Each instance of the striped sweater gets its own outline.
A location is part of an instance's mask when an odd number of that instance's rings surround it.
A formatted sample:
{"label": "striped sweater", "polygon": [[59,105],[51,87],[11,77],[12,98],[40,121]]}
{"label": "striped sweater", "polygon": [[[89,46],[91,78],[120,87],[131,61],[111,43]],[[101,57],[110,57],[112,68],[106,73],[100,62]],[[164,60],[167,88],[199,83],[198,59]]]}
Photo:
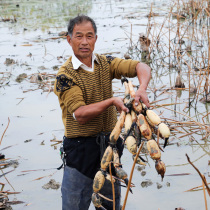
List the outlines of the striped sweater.
{"label": "striped sweater", "polygon": [[128,77],[135,77],[136,75],[135,67],[139,61],[125,60],[109,56],[100,55],[96,54],[98,62],[95,61],[94,66],[94,72],[90,72],[82,69],[74,70],[71,61],[71,57],[66,61],[64,65],[59,69],[55,82],[54,91],[58,97],[61,109],[62,109],[62,119],[64,124],[65,130],[65,136],[69,138],[83,137],[92,136],[96,136],[100,132],[111,132],[115,125],[117,120],[116,109],[114,106],[111,106],[98,116],[87,123],[83,125],[79,124],[73,117],[75,110],[81,106],[87,105],[105,100],[113,96],[112,89],[112,79],[116,78],[120,79],[122,75]]}

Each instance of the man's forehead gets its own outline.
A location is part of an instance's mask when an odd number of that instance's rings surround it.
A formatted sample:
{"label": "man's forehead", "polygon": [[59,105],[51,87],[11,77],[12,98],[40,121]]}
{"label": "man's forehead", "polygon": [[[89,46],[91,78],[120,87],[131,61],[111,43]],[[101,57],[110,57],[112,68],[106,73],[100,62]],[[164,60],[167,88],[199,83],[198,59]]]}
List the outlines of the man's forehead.
{"label": "man's forehead", "polygon": [[80,31],[86,30],[90,32],[94,32],[94,29],[91,22],[87,21],[86,22],[78,23],[80,24],[75,24],[73,31],[77,32]]}

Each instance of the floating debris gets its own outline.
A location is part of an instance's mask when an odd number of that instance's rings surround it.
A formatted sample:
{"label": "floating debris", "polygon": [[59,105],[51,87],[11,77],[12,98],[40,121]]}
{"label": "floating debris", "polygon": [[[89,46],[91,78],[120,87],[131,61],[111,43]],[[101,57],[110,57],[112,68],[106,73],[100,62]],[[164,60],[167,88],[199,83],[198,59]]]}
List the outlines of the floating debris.
{"label": "floating debris", "polygon": [[7,166],[10,166],[14,168],[17,168],[19,164],[20,163],[16,160],[11,160],[7,161],[3,161],[9,165]]}
{"label": "floating debris", "polygon": [[142,187],[144,188],[152,185],[154,183],[150,180],[145,180],[147,181],[143,181],[141,184]]}
{"label": "floating debris", "polygon": [[3,159],[1,160],[0,161],[0,167],[1,167],[5,168],[10,166],[14,168],[17,168],[19,164],[20,163],[16,160],[8,160],[10,161]]}
{"label": "floating debris", "polygon": [[125,59],[131,59],[130,55],[126,54],[124,56]]}
{"label": "floating debris", "polygon": [[42,76],[41,78],[40,74],[35,74],[30,77],[30,82],[33,83],[37,83],[42,81]]}
{"label": "floating debris", "polygon": [[[45,73],[35,73],[37,74],[33,74],[30,78],[30,82],[33,83],[47,82],[45,81],[48,80],[49,76]],[[51,75],[50,76],[51,78]]]}
{"label": "floating debris", "polygon": [[205,103],[210,103],[210,93],[209,93],[201,99],[200,98],[200,102]]}
{"label": "floating debris", "polygon": [[8,196],[3,195],[5,194],[1,195],[0,193],[0,209],[11,210],[12,210],[12,208],[9,204],[8,202],[9,200]]}
{"label": "floating debris", "polygon": [[66,31],[62,31],[57,35],[60,36],[67,36],[68,34],[68,32]]}
{"label": "floating debris", "polygon": [[157,185],[157,189],[159,189],[163,187],[160,183],[156,183]]}
{"label": "floating debris", "polygon": [[44,140],[39,144],[41,145],[45,145]]}
{"label": "floating debris", "polygon": [[54,71],[58,71],[59,70],[59,66],[56,65],[52,67]]}
{"label": "floating debris", "polygon": [[161,14],[157,13],[151,12],[153,13],[149,13],[149,14],[145,16],[148,17],[152,17],[161,16],[159,15]]}
{"label": "floating debris", "polygon": [[6,65],[11,65],[17,63],[13,60],[15,59],[6,58],[6,61],[3,63]]}
{"label": "floating debris", "polygon": [[189,89],[191,90],[189,90],[191,94],[195,94],[197,92],[197,88],[193,85],[192,86],[191,84]]}
{"label": "floating debris", "polygon": [[46,70],[47,68],[44,66],[39,66],[38,69],[42,70]]}
{"label": "floating debris", "polygon": [[185,88],[185,86],[183,82],[182,81],[180,74],[178,73],[175,84],[176,89],[177,88]]}
{"label": "floating debris", "polygon": [[56,190],[60,188],[61,184],[58,182],[57,182],[53,179],[51,179],[48,183],[42,186],[43,189],[56,189]]}
{"label": "floating debris", "polygon": [[13,23],[17,22],[17,20],[15,16],[12,18],[2,18],[1,21],[4,22],[8,22]]}
{"label": "floating debris", "polygon": [[25,140],[24,143],[27,143],[32,141],[32,139],[27,139],[29,140]]}
{"label": "floating debris", "polygon": [[5,155],[1,153],[0,154],[0,159],[4,159],[5,157]]}
{"label": "floating debris", "polygon": [[137,166],[137,170],[140,171],[144,170],[145,168],[145,166]]}
{"label": "floating debris", "polygon": [[167,187],[170,187],[170,183],[168,181],[166,184]]}
{"label": "floating debris", "polygon": [[32,57],[32,53],[28,52],[30,53],[26,56],[28,57]]}
{"label": "floating debris", "polygon": [[26,77],[27,79],[27,74],[25,73],[21,73],[23,74],[18,75],[16,79],[16,82],[21,83]]}
{"label": "floating debris", "polygon": [[146,171],[142,171],[141,174],[141,176],[145,176],[146,175]]}
{"label": "floating debris", "polygon": [[139,36],[140,45],[140,49],[144,52],[150,53],[149,52],[149,48],[151,41],[150,39],[143,34],[141,33]]}

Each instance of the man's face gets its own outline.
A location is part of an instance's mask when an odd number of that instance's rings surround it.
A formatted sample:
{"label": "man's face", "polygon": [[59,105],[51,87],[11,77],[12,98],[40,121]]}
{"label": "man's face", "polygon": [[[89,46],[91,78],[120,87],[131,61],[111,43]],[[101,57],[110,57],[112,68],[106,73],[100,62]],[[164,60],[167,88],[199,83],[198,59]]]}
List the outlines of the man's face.
{"label": "man's face", "polygon": [[83,23],[76,25],[75,25],[73,30],[72,37],[68,36],[67,35],[67,39],[73,50],[76,57],[81,60],[88,58],[92,58],[92,52],[94,51],[95,43],[97,39],[97,35],[95,33],[92,25],[91,22],[83,22]]}

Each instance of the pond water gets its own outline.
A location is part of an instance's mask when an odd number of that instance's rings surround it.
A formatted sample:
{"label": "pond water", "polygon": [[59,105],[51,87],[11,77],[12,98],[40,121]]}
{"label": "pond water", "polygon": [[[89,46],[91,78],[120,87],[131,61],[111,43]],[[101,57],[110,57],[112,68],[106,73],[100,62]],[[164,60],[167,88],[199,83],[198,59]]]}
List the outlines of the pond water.
{"label": "pond water", "polygon": [[[133,45],[138,42],[140,33],[146,33],[148,21],[148,15],[152,7],[153,12],[158,13],[156,20],[161,24],[168,13],[170,1],[143,0],[105,0],[101,1],[91,0],[52,1],[36,0],[32,1],[24,0],[15,1],[11,0],[0,1],[1,20],[0,25],[0,48],[0,135],[2,135],[7,126],[9,117],[10,123],[1,143],[0,150],[6,157],[18,161],[19,165],[11,172],[6,175],[7,180],[2,176],[0,182],[5,183],[4,190],[20,192],[20,194],[9,196],[10,201],[16,200],[25,202],[23,204],[13,205],[12,209],[61,209],[61,195],[60,190],[46,190],[41,187],[52,179],[61,182],[63,170],[55,170],[62,163],[59,152],[59,144],[54,146],[52,139],[62,140],[64,131],[61,116],[61,112],[57,98],[54,93],[49,91],[53,85],[51,75],[55,75],[58,67],[62,65],[68,57],[72,55],[72,51],[65,38],[58,37],[58,33],[65,30],[69,19],[80,13],[89,15],[95,20],[98,28],[98,39],[96,45],[95,52],[100,54],[105,53],[118,57],[123,58],[125,53],[130,53],[132,58],[141,60],[141,56],[132,48],[131,37]],[[177,74],[176,69],[170,69],[152,62],[152,77],[148,90],[150,101],[163,99],[155,105],[172,104],[164,107],[157,107],[156,111],[163,118],[171,119],[183,122],[192,120],[196,122],[190,127],[176,127],[184,133],[172,132],[169,144],[162,153],[162,159],[166,166],[166,172],[163,182],[156,171],[154,161],[145,155],[148,160],[148,164],[144,170],[147,174],[143,176],[136,165],[132,181],[136,185],[133,189],[133,194],[129,194],[126,209],[130,210],[139,209],[152,210],[156,209],[165,210],[181,207],[185,209],[205,209],[203,191],[183,192],[189,189],[203,184],[198,174],[188,162],[185,155],[187,153],[195,165],[206,177],[208,184],[210,178],[209,165],[210,155],[209,137],[205,138],[206,131],[199,128],[198,123],[203,124],[205,122],[209,129],[209,105],[198,102],[195,106],[186,109],[189,95],[188,90],[173,90]],[[49,79],[45,86],[30,82],[30,76],[38,73],[47,74]],[[125,148],[122,158],[123,167],[129,174],[132,166],[132,156]],[[124,88],[119,81],[113,80],[113,88],[115,95],[123,96]],[[26,78],[19,84],[16,80],[17,76],[23,73],[27,74]],[[200,130],[196,133],[185,137],[181,136],[194,129]],[[141,182],[151,180],[153,184],[143,188]],[[5,64],[7,58],[13,59],[15,63],[10,65]],[[12,166],[1,170],[2,174],[12,170]],[[122,204],[127,190],[122,187]],[[188,76],[185,71],[182,78],[187,82]],[[169,176],[173,174],[183,174],[187,173],[189,175]],[[133,78],[133,84],[138,85],[137,79]],[[159,184],[163,185],[161,189],[156,188]],[[173,30],[170,36],[174,36]],[[94,209],[92,203],[90,209]],[[153,93],[156,87],[156,94]]]}

